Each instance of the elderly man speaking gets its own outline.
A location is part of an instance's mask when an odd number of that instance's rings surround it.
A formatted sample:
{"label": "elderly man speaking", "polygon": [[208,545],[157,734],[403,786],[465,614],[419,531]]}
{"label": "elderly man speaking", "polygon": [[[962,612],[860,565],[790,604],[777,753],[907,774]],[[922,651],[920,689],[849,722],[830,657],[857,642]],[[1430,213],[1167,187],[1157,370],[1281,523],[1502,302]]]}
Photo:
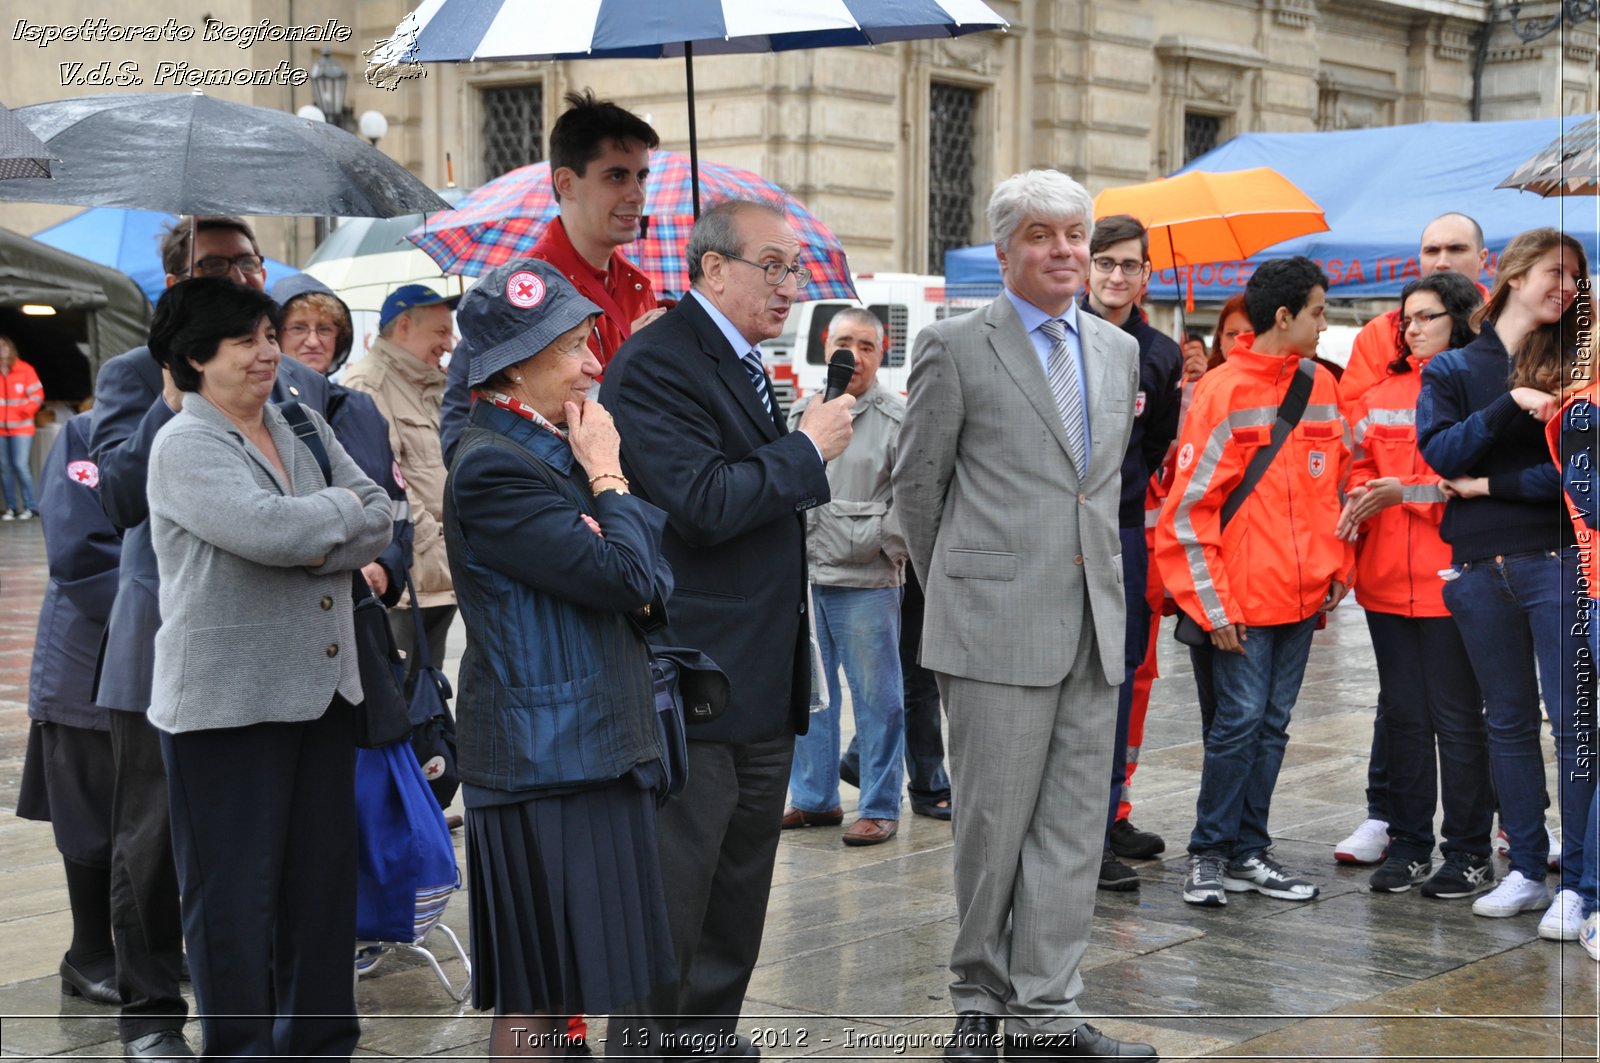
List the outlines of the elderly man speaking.
{"label": "elderly man speaking", "polygon": [[1000,1019],[1006,1021],[1007,1058],[1155,1057],[1151,1046],[1119,1042],[1081,1021],[1079,968],[1090,934],[1102,838],[1088,826],[1103,821],[1126,624],[1118,528],[1121,466],[1129,439],[1138,384],[1138,345],[1120,329],[1079,311],[1074,300],[1086,281],[1093,206],[1085,188],[1057,171],[1037,170],[1013,176],[995,188],[987,212],[1006,291],[985,309],[932,325],[918,336],[893,488],[910,554],[927,596],[921,663],[936,674],[948,715],[955,822],[955,883],[960,924],[951,959],[956,1027],[945,1052],[948,1060],[996,1059]]}

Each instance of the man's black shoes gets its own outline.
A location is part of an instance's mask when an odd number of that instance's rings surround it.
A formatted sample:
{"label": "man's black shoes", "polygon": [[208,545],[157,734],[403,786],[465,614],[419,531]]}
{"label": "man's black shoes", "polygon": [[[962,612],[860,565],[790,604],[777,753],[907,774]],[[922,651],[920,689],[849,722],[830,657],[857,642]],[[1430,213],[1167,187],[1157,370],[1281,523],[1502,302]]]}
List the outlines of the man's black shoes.
{"label": "man's black shoes", "polygon": [[999,1021],[996,1017],[978,1012],[963,1012],[958,1015],[954,1030],[945,1047],[944,1058],[949,1063],[977,1063],[997,1060],[1000,1055]]}
{"label": "man's black shoes", "polygon": [[1084,1022],[1070,1033],[1058,1035],[1010,1035],[1007,1039],[1006,1056],[1010,1059],[1048,1060],[1090,1058],[1137,1058],[1155,1061],[1159,1059],[1153,1047],[1143,1043],[1118,1041]]}
{"label": "man's black shoes", "polygon": [[1109,846],[1117,856],[1126,859],[1150,859],[1165,851],[1165,843],[1161,836],[1152,832],[1139,830],[1127,819],[1120,819],[1115,822],[1108,835]]}

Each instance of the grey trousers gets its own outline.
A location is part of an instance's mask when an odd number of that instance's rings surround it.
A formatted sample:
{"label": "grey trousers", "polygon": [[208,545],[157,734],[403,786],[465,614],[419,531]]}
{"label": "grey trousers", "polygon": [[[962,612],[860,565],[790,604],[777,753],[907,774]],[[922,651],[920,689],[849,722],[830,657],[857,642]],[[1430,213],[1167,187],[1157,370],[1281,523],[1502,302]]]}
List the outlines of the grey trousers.
{"label": "grey trousers", "polygon": [[1105,784],[1112,762],[1117,686],[1105,682],[1091,623],[1085,623],[1073,669],[1062,683],[1048,687],[1018,687],[938,674],[938,681],[948,715],[948,749],[953,787],[955,856],[953,873],[960,924],[951,957],[953,1007],[957,1012],[975,1011],[1007,1019],[1007,1034],[1065,1034],[1079,1025],[1080,965],[1090,936],[1104,832]]}

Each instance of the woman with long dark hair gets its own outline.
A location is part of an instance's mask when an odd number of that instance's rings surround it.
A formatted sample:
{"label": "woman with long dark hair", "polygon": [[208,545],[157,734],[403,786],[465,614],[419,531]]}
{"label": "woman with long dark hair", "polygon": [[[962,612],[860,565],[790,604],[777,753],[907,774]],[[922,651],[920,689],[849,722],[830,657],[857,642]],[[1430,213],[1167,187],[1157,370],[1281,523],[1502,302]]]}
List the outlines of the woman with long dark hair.
{"label": "woman with long dark hair", "polygon": [[[1511,870],[1496,888],[1473,903],[1474,913],[1496,918],[1547,907],[1538,934],[1553,940],[1575,940],[1583,917],[1578,888],[1586,841],[1584,829],[1594,788],[1593,773],[1579,766],[1579,739],[1593,728],[1593,696],[1579,682],[1592,671],[1580,629],[1574,627],[1580,592],[1579,566],[1573,528],[1565,518],[1560,471],[1550,459],[1543,424],[1554,415],[1574,357],[1580,324],[1589,326],[1588,264],[1580,243],[1552,227],[1522,232],[1501,253],[1494,290],[1475,316],[1481,331],[1469,345],[1434,357],[1424,370],[1417,408],[1418,439],[1424,458],[1443,478],[1448,501],[1440,532],[1452,549],[1443,597],[1459,627],[1484,698],[1491,767],[1503,825],[1509,837]],[[1551,904],[1546,878],[1543,810],[1547,800],[1538,722],[1542,693],[1559,761],[1559,804],[1564,831],[1560,888]]]}
{"label": "woman with long dark hair", "polygon": [[[1369,879],[1372,891],[1403,892],[1420,883],[1423,896],[1461,899],[1493,888],[1490,842],[1493,808],[1481,696],[1462,637],[1445,604],[1439,572],[1450,565],[1450,549],[1437,530],[1447,503],[1439,474],[1428,466],[1416,446],[1416,404],[1424,368],[1436,354],[1468,345],[1475,337],[1470,318],[1483,299],[1471,280],[1453,273],[1435,273],[1407,285],[1402,292],[1398,357],[1388,366],[1390,375],[1346,407],[1357,447],[1338,534],[1358,543],[1356,596],[1366,613],[1382,688],[1376,729],[1383,738],[1386,767],[1387,858]],[[1434,812],[1442,791],[1444,810],[1440,848],[1444,864],[1436,873],[1432,864]]]}

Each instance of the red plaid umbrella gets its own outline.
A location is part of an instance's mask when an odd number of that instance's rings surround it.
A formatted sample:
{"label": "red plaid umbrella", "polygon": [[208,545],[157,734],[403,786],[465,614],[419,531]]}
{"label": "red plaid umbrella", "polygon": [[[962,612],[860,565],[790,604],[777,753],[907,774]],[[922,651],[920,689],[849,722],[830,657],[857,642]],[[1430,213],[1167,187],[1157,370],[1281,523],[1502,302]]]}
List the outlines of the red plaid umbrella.
{"label": "red plaid umbrella", "polygon": [[[407,237],[437,262],[446,273],[476,275],[529,252],[549,222],[558,215],[547,161],[510,171],[464,197],[453,210],[437,213]],[[646,272],[659,293],[682,293],[688,286],[685,247],[694,222],[689,157],[660,149],[651,153],[645,200],[650,222],[644,238],[622,248],[623,254]],[[801,264],[811,271],[811,283],[799,291],[799,299],[857,299],[845,253],[838,239],[798,201],[775,184],[751,172],[701,160],[699,167],[701,198],[707,205],[731,199],[762,199],[782,204],[801,243]]]}

